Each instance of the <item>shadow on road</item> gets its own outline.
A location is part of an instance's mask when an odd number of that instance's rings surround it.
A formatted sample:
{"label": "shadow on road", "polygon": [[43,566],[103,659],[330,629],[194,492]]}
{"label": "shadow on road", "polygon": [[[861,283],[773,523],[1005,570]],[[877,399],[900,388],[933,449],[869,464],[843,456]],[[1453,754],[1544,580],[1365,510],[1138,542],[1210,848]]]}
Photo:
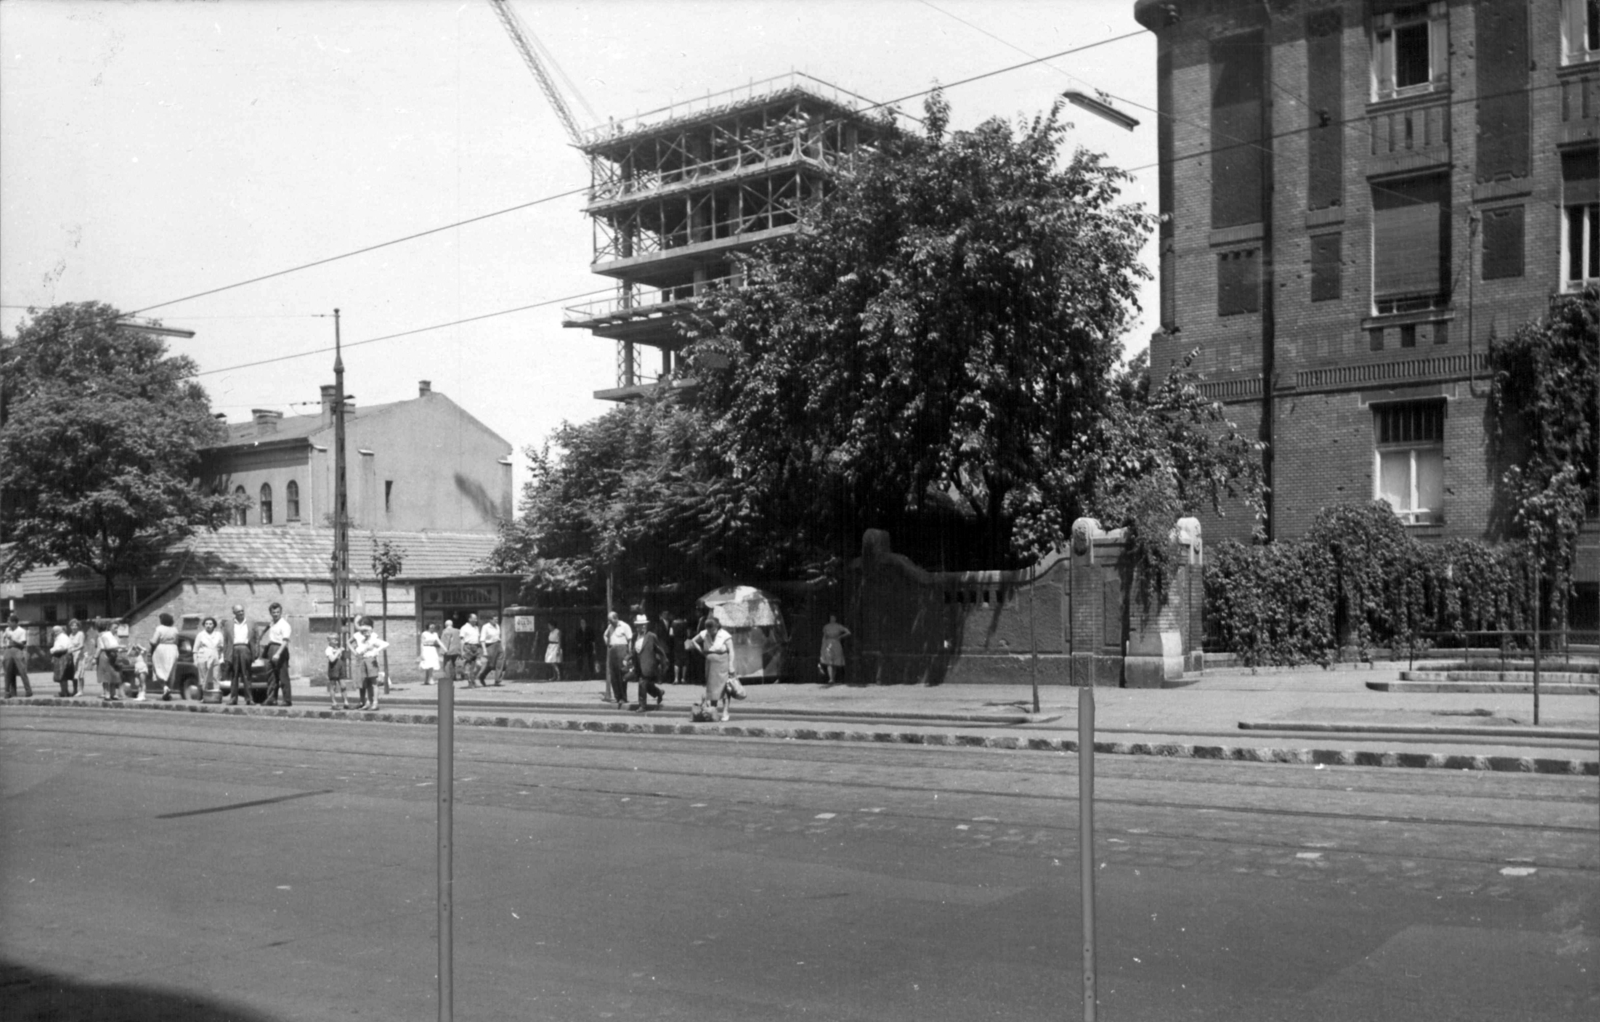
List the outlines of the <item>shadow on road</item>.
{"label": "shadow on road", "polygon": [[4,1003],[3,1018],[17,1022],[54,1022],[67,1019],[76,1022],[274,1022],[273,1017],[237,1004],[201,996],[161,990],[133,983],[96,984],[50,973],[0,959],[0,1003]]}

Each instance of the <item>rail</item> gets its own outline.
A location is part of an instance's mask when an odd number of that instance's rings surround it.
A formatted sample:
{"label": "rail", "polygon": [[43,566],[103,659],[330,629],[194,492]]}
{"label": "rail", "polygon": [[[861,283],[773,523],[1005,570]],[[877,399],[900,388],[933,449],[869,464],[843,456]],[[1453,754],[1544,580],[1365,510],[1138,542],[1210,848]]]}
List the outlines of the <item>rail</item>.
{"label": "rail", "polygon": [[1508,652],[1525,653],[1541,660],[1545,650],[1560,654],[1563,665],[1572,663],[1573,637],[1578,637],[1580,648],[1586,646],[1585,639],[1594,640],[1600,647],[1600,631],[1583,629],[1544,630],[1535,628],[1520,629],[1415,631],[1411,635],[1425,640],[1442,638],[1459,640],[1464,644],[1458,647],[1431,645],[1422,648],[1414,641],[1407,643],[1408,669],[1413,668],[1418,652],[1426,653],[1438,649],[1461,649],[1464,659],[1471,661],[1473,649],[1481,650],[1486,647],[1472,645],[1468,640],[1483,637],[1495,637],[1501,672],[1505,672]]}
{"label": "rail", "polygon": [[563,308],[564,321],[571,323],[614,318],[626,315],[645,315],[676,310],[717,289],[742,286],[743,274],[732,274],[699,282],[669,287],[634,286],[630,289],[620,288],[611,296]]}
{"label": "rail", "polygon": [[795,88],[849,110],[866,110],[880,108],[881,104],[803,72],[792,71],[786,74],[748,83],[742,87],[736,87],[672,103],[623,118],[614,118],[585,132],[585,143],[593,145],[637,131],[651,125],[688,117],[742,101],[749,102]]}

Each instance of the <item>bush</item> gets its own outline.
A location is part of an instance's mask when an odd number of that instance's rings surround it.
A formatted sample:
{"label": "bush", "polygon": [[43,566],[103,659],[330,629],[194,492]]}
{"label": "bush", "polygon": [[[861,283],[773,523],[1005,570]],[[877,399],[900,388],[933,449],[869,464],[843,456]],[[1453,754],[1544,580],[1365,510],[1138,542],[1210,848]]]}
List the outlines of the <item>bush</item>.
{"label": "bush", "polygon": [[[1432,647],[1446,633],[1454,633],[1463,645],[1471,632],[1531,629],[1537,549],[1528,543],[1489,544],[1459,539],[1436,545],[1413,540],[1385,503],[1327,508],[1316,518],[1304,539],[1256,546],[1224,541],[1208,551],[1204,577],[1209,639],[1248,665],[1331,664],[1348,645],[1364,660],[1376,646],[1414,653]],[[1561,628],[1563,604],[1548,587],[1546,628]]]}

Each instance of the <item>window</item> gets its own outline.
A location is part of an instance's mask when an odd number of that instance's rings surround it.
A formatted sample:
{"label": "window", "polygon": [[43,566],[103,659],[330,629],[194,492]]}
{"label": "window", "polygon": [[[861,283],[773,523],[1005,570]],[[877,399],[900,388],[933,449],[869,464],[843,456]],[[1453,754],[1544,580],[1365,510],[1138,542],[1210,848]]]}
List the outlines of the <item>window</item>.
{"label": "window", "polygon": [[1482,278],[1486,280],[1524,276],[1523,256],[1525,219],[1523,205],[1505,208],[1488,210],[1483,213],[1482,232]]}
{"label": "window", "polygon": [[1219,317],[1260,311],[1259,261],[1255,249],[1218,253],[1217,297]]}
{"label": "window", "polygon": [[81,622],[87,622],[89,615],[88,604],[73,604],[73,617]]}
{"label": "window", "polygon": [[1373,184],[1374,229],[1373,234],[1373,290],[1375,311],[1380,314],[1408,312],[1442,308],[1448,304],[1450,249],[1448,176],[1436,174]]}
{"label": "window", "polygon": [[1442,0],[1429,3],[1414,3],[1375,17],[1373,24],[1372,71],[1374,100],[1383,100],[1430,92],[1448,85],[1448,4]]}
{"label": "window", "polygon": [[392,480],[385,480],[384,494],[385,508],[386,515],[392,511],[392,492],[394,484]]}
{"label": "window", "polygon": [[1588,282],[1600,280],[1600,153],[1593,149],[1562,153],[1564,228],[1562,242],[1562,282],[1565,289],[1578,290]]}
{"label": "window", "polygon": [[45,604],[42,608],[42,619],[44,624],[55,624],[58,620],[58,607],[54,604]]}
{"label": "window", "polygon": [[269,525],[273,523],[272,493],[270,484],[263,483],[260,489],[260,524]]}
{"label": "window", "polygon": [[1442,521],[1444,463],[1443,440],[1445,405],[1443,401],[1424,401],[1374,406],[1375,451],[1374,498],[1388,502],[1405,524],[1428,524]]}
{"label": "window", "polygon": [[1561,23],[1563,63],[1576,63],[1600,58],[1600,0],[1564,0]]}
{"label": "window", "polygon": [[247,525],[248,494],[241,484],[234,489],[233,494],[236,500],[235,517],[234,524],[240,526]]}
{"label": "window", "polygon": [[286,520],[292,522],[300,520],[301,515],[300,508],[299,488],[296,481],[292,480],[286,484]]}
{"label": "window", "polygon": [[1311,298],[1313,302],[1339,299],[1341,295],[1341,260],[1342,232],[1314,236],[1310,239],[1312,268],[1311,281]]}

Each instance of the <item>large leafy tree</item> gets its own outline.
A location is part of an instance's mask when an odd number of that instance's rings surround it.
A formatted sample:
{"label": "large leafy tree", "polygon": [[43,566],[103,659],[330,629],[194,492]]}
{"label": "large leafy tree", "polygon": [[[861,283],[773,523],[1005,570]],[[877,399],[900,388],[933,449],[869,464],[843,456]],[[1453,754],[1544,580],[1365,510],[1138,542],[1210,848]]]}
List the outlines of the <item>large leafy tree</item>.
{"label": "large leafy tree", "polygon": [[671,400],[645,400],[616,407],[593,421],[581,424],[563,423],[541,448],[526,451],[531,476],[523,489],[517,517],[503,525],[499,544],[486,565],[492,570],[521,574],[530,586],[555,590],[606,591],[609,602],[617,591],[680,576],[691,557],[715,546],[730,531],[719,516],[739,513],[737,503],[726,498],[731,489],[728,474],[701,471],[701,464],[716,457],[704,444],[694,412]]}
{"label": "large leafy tree", "polygon": [[0,560],[0,574],[9,579],[34,566],[62,564],[102,577],[108,607],[113,606],[116,579],[135,575],[174,540],[227,522],[233,498],[203,493],[196,477],[199,450],[223,439],[224,427],[212,416],[205,390],[193,379],[197,366],[186,356],[169,356],[161,339],[120,323],[118,310],[99,302],[61,304],[32,314],[3,348],[5,415],[0,430],[0,488],[4,493],[2,530],[8,543]]}
{"label": "large leafy tree", "polygon": [[996,118],[971,131],[949,132],[947,104],[937,93],[926,104],[925,132],[891,140],[842,178],[825,202],[805,211],[803,229],[789,244],[759,253],[746,264],[747,286],[712,296],[692,330],[690,357],[703,386],[696,398],[716,447],[739,474],[744,512],[728,524],[788,540],[764,568],[792,568],[795,550],[839,551],[840,539],[943,500],[954,500],[983,536],[981,558],[1000,565],[1017,553],[1016,517],[1105,411],[1109,379],[1145,273],[1137,258],[1149,221],[1139,207],[1116,202],[1123,174],[1082,148],[1063,155],[1068,129],[1055,110],[1016,127]]}

